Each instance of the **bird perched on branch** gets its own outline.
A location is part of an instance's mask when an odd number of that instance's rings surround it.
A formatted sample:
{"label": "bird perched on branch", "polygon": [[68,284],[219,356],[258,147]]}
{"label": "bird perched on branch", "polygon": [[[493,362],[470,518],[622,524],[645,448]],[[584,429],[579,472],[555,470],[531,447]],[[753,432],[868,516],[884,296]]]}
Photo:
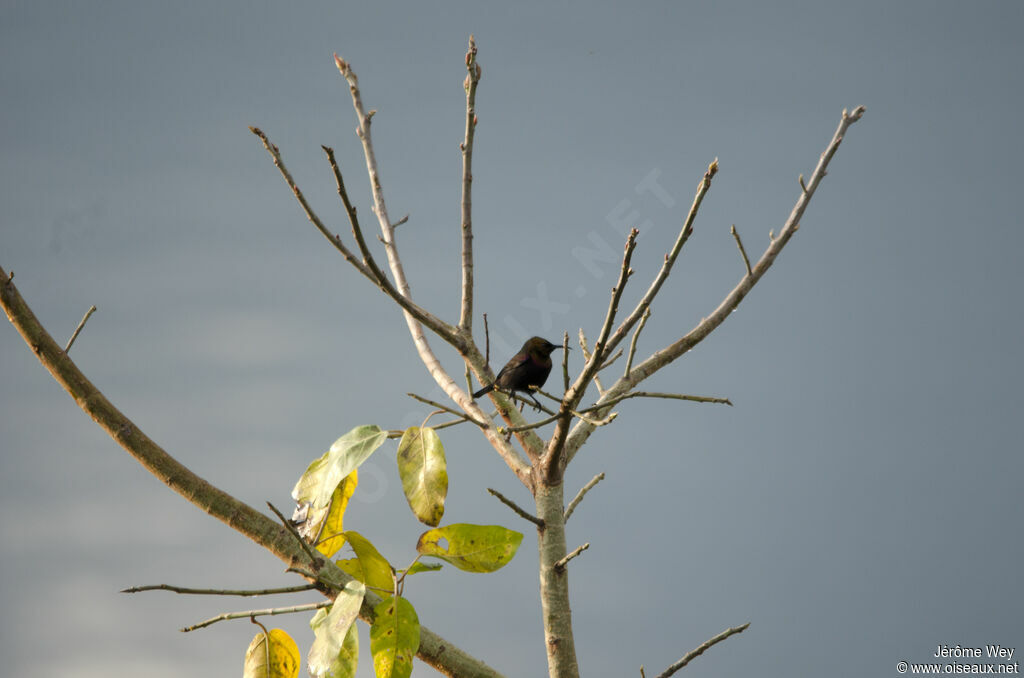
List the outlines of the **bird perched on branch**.
{"label": "bird perched on branch", "polygon": [[535,336],[526,341],[518,353],[500,370],[493,383],[474,393],[472,398],[477,398],[496,389],[509,392],[521,391],[529,393],[539,408],[541,406],[531,392],[531,387],[542,387],[552,368],[551,354],[558,346],[540,337]]}

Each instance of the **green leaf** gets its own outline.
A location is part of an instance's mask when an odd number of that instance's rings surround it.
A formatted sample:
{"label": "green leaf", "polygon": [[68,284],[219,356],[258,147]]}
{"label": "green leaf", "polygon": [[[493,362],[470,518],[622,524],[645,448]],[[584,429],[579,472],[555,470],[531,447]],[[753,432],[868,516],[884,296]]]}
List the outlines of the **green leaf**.
{"label": "green leaf", "polygon": [[467,524],[453,524],[448,526],[429,530],[421,535],[417,544],[417,550],[421,554],[440,558],[465,571],[474,572],[492,572],[506,565],[514,556],[523,538],[522,534],[500,526],[487,526]]}
{"label": "green leaf", "polygon": [[389,597],[375,607],[375,619],[370,629],[371,651],[377,678],[408,678],[412,672],[413,660],[420,644],[420,627],[414,607],[404,598]]}
{"label": "green leaf", "polygon": [[300,660],[299,650],[294,640],[284,630],[275,628],[265,635],[262,631],[256,635],[247,650],[244,663],[243,678],[296,678],[299,672]]}
{"label": "green leaf", "polygon": [[355,531],[345,531],[344,536],[356,555],[363,574],[362,580],[368,587],[380,590],[385,593],[391,592],[394,588],[393,569],[390,564],[379,552],[370,541]]}
{"label": "green leaf", "polygon": [[309,671],[314,678],[354,676],[358,660],[358,637],[355,622],[365,594],[365,587],[360,581],[350,581],[338,595],[328,612],[324,609],[319,610],[310,622],[315,638],[307,659]]}
{"label": "green leaf", "polygon": [[334,491],[342,481],[346,477],[361,464],[386,440],[387,434],[375,425],[358,426],[334,442],[328,452],[312,462],[296,484],[291,495],[301,507],[308,505],[314,510],[326,508],[329,504]]}
{"label": "green leaf", "polygon": [[[343,534],[343,522],[345,511],[358,483],[358,470],[354,470],[344,478],[334,491],[324,519],[321,525],[317,527],[316,536],[309,540],[316,542],[316,549],[328,558],[332,556],[344,546],[345,540]],[[309,539],[301,528],[299,532]]]}
{"label": "green leaf", "polygon": [[365,584],[365,574],[361,564],[358,558],[344,559],[335,560],[336,565],[346,573]]}
{"label": "green leaf", "polygon": [[431,526],[437,526],[443,517],[445,500],[448,487],[448,478],[444,448],[434,428],[414,426],[406,429],[399,443],[397,454],[398,468],[406,498],[411,509],[419,521]]}

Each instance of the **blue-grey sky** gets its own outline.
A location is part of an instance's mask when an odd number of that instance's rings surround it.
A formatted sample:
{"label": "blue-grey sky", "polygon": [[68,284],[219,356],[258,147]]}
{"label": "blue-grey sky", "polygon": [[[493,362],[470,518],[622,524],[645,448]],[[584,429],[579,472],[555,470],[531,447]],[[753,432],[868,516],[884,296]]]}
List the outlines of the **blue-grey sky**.
{"label": "blue-grey sky", "polygon": [[[335,51],[353,63],[370,109],[383,183],[392,216],[411,215],[398,233],[415,299],[451,321],[458,313],[458,228],[465,47],[474,32],[482,66],[474,186],[478,311],[489,313],[495,364],[530,336],[597,331],[618,264],[574,256],[574,247],[620,251],[629,225],[641,228],[627,302],[635,302],[673,240],[705,167],[717,156],[721,167],[681,259],[639,343],[643,356],[669,343],[709,313],[742,274],[731,223],[756,257],[785,219],[845,108],[865,105],[790,245],[736,313],[705,343],[651,380],[649,388],[730,397],[735,407],[657,401],[624,403],[616,423],[597,432],[567,473],[568,495],[601,470],[608,475],[573,515],[567,538],[592,547],[571,566],[577,649],[585,675],[652,675],[727,626],[753,624],[684,669],[691,676],[896,675],[897,661],[927,662],[939,644],[1023,646],[1020,416],[1024,334],[1017,272],[1024,244],[1019,214],[1024,6],[1017,2],[427,3],[4,2],[0,7],[0,261],[54,336],[66,338],[91,303],[99,307],[70,354],[97,385],[147,433],[200,475],[255,506],[288,506],[291,486],[310,460],[356,424],[396,428],[421,422],[427,411],[404,393],[438,394],[414,353],[401,314],[338,256],[307,222],[248,125],[264,128],[323,219],[348,233],[319,144],[334,146],[361,214],[372,212],[349,94],[330,57]],[[294,583],[279,561],[183,501],[140,468],[73,404],[8,326],[0,331],[0,652],[6,673],[21,676],[223,676],[238,672],[254,627],[238,620],[186,635],[175,630],[217,613],[289,602],[120,595],[118,589],[147,582],[216,587],[270,587]],[[509,675],[540,675],[545,671],[532,531],[484,490],[491,486],[525,504],[530,498],[478,433],[455,429],[444,434],[451,480],[446,522],[502,523],[528,534],[514,563],[489,577],[442,570],[406,587],[424,623]],[[410,560],[419,528],[404,504],[390,443],[368,462],[346,526],[366,533],[396,565]],[[305,615],[269,620],[294,634],[304,654],[312,638]],[[461,375],[456,356],[434,341],[447,366]]]}

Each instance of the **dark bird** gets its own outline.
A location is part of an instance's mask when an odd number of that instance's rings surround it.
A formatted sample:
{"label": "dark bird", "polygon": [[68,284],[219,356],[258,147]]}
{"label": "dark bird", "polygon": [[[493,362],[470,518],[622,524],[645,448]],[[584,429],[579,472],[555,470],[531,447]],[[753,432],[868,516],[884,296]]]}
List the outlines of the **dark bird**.
{"label": "dark bird", "polygon": [[474,393],[472,397],[477,398],[496,389],[508,392],[522,391],[529,393],[539,407],[539,403],[530,391],[530,387],[542,387],[552,368],[551,354],[558,346],[540,337],[535,336],[526,341],[518,353],[509,360],[496,377],[495,382]]}

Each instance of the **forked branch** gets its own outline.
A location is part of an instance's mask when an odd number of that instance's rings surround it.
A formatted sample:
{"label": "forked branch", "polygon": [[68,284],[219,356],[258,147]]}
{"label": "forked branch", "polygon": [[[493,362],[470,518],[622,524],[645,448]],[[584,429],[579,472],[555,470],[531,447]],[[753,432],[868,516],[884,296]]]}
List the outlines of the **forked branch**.
{"label": "forked branch", "polygon": [[[616,401],[635,387],[642,381],[687,352],[706,337],[725,320],[773,264],[776,258],[800,226],[800,220],[822,179],[826,176],[829,163],[838,149],[849,127],[861,118],[866,109],[861,106],[850,112],[844,109],[840,122],[832,139],[822,154],[809,180],[804,185],[790,214],[778,234],[772,238],[761,257],[726,296],[710,315],[701,320],[690,332],[668,346],[654,353],[621,378],[601,396],[597,405],[604,405]],[[574,427],[566,442],[566,452],[570,461],[595,428],[582,419]],[[660,272],[658,278],[630,317],[623,323],[609,342],[609,346],[624,337],[631,320],[640,316],[653,298],[663,279]],[[679,248],[692,225],[693,207],[677,243]],[[717,168],[717,162],[712,164],[705,176],[702,186],[707,185]],[[693,206],[699,205],[703,193],[699,190]],[[667,271],[664,265],[661,272]]]}

